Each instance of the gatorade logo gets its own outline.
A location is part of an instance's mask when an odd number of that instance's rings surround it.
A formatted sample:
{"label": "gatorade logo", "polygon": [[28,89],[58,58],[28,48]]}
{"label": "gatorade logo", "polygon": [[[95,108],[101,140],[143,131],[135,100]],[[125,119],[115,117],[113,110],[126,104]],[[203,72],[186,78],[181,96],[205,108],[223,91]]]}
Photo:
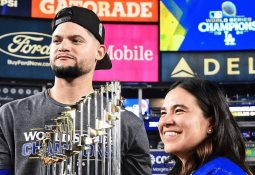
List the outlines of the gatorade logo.
{"label": "gatorade logo", "polygon": [[84,7],[90,9],[96,13],[102,21],[129,21],[134,22],[138,21],[147,22],[158,22],[158,0],[141,0],[137,1],[131,0],[120,1],[104,0],[96,0],[98,1],[92,0],[32,0],[32,9],[31,16],[38,18],[53,18],[56,13],[61,9],[68,6],[77,6]]}
{"label": "gatorade logo", "polygon": [[171,74],[171,77],[177,78],[186,77],[194,77],[195,74],[194,73],[184,58],[182,57],[176,66]]}

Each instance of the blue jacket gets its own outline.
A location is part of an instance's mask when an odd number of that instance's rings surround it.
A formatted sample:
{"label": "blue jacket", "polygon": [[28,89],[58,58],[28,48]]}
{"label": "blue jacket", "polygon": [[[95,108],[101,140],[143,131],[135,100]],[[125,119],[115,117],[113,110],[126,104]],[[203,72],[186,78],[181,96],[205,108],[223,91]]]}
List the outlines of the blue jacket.
{"label": "blue jacket", "polygon": [[221,157],[217,157],[208,162],[202,166],[197,170],[192,173],[192,175],[247,175],[247,173],[238,165],[229,159],[227,158]]}
{"label": "blue jacket", "polygon": [[13,175],[12,171],[9,169],[0,169],[0,175]]}

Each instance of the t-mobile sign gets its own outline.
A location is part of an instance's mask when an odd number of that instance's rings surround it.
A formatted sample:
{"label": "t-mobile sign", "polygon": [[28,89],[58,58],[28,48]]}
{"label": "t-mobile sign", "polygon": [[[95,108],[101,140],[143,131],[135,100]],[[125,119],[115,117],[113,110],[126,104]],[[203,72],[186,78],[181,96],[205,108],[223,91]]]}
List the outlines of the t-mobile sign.
{"label": "t-mobile sign", "polygon": [[105,43],[107,47],[107,51],[112,61],[113,66],[111,70],[99,70],[95,72],[94,81],[109,81],[113,80],[125,82],[158,82],[158,26],[156,25],[118,24],[105,24],[106,34]]}

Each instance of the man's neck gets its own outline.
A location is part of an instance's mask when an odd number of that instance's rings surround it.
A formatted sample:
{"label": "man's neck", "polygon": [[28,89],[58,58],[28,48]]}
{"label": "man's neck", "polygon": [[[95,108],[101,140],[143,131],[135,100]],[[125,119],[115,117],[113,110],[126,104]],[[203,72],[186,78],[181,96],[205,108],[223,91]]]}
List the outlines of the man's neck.
{"label": "man's neck", "polygon": [[70,105],[74,104],[80,100],[81,98],[82,97],[87,95],[93,92],[92,80],[86,80],[81,78],[77,78],[73,80],[68,80],[57,78],[55,78],[55,82],[53,87],[49,90],[50,97],[59,102],[64,104],[68,104]]}

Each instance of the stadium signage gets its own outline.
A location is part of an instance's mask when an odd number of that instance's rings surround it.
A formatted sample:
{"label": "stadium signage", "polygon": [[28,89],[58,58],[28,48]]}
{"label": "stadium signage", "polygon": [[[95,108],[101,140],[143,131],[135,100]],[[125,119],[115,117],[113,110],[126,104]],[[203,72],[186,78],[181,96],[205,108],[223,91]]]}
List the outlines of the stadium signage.
{"label": "stadium signage", "polygon": [[181,78],[198,76],[201,78],[213,81],[236,82],[245,82],[254,81],[255,67],[255,56],[253,52],[249,51],[245,52],[221,52],[217,53],[203,52],[195,53],[191,52],[183,53],[162,53],[162,66],[161,70],[162,81],[169,81],[173,80],[177,78]]}
{"label": "stadium signage", "polygon": [[86,0],[36,0],[32,2],[32,17],[48,18],[52,18],[58,11],[65,7],[72,6],[79,6],[87,8],[93,10],[102,20],[111,21],[143,21],[158,22],[158,1],[154,0],[128,1],[122,1],[100,0],[98,1]]}
{"label": "stadium signage", "polygon": [[18,7],[18,0],[0,0],[0,6],[16,7]]}
{"label": "stadium signage", "polygon": [[49,57],[49,49],[50,51],[49,45],[46,44],[42,45],[43,41],[48,40],[48,42],[51,37],[52,36],[43,33],[31,32],[16,32],[12,33],[8,33],[1,36],[0,37],[0,41],[1,41],[5,40],[9,42],[7,45],[3,46],[3,45],[0,47],[0,51],[10,56],[27,59],[44,59]]}
{"label": "stadium signage", "polygon": [[132,50],[130,47],[129,49],[127,45],[123,45],[123,48],[119,49],[115,49],[115,47],[114,45],[110,45],[108,48],[108,53],[111,59],[111,60],[122,61],[120,60],[129,61],[152,61],[153,57],[153,51],[149,49],[144,49],[144,46],[140,45],[140,46],[135,45]]}

